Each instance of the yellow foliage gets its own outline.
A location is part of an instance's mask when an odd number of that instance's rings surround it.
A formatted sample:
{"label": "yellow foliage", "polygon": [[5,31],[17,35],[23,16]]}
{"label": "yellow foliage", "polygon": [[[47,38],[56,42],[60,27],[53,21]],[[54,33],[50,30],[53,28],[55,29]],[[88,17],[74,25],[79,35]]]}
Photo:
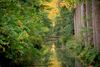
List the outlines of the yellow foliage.
{"label": "yellow foliage", "polygon": [[49,12],[48,17],[50,19],[54,19],[59,12],[60,11],[56,8],[54,9],[53,9]]}
{"label": "yellow foliage", "polygon": [[59,6],[61,7],[65,7],[67,5],[63,2],[60,2]]}
{"label": "yellow foliage", "polygon": [[69,9],[71,8],[75,8],[76,4],[74,0],[65,0],[61,2],[60,2],[59,6],[61,7],[65,7]]}

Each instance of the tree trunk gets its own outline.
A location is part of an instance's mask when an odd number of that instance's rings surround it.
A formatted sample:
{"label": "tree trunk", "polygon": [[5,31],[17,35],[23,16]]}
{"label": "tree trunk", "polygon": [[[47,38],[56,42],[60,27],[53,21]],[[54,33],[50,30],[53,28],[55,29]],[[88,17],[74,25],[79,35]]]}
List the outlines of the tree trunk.
{"label": "tree trunk", "polygon": [[93,32],[92,28],[93,30],[92,25],[92,0],[87,0],[86,3],[86,18],[87,30],[87,39],[88,37],[87,41],[89,45],[91,44],[92,46],[93,42]]}
{"label": "tree trunk", "polygon": [[98,0],[92,0],[92,14],[93,28],[93,33],[94,47],[98,50],[96,51],[100,51],[100,1]]}

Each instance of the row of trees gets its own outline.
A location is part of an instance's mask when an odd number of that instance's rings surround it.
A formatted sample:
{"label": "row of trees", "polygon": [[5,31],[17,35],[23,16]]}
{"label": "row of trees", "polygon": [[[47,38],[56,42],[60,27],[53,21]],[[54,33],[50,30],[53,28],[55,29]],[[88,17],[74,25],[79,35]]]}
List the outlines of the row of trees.
{"label": "row of trees", "polygon": [[[81,38],[82,41],[80,42],[83,42],[83,46],[82,51],[80,55],[82,59],[83,59],[85,64],[92,64],[94,66],[99,67],[100,65],[99,66],[100,62],[99,64],[100,60],[99,61],[100,54],[100,50],[98,49],[100,49],[99,45],[100,47],[100,42],[98,41],[100,37],[99,36],[98,34],[100,33],[99,29],[100,29],[98,25],[99,25],[99,20],[98,22],[99,18],[99,13],[100,15],[99,9],[100,5],[99,3],[100,1],[96,0],[91,0],[87,1],[89,0],[85,0],[83,1],[77,5],[77,7],[75,9],[74,21],[75,35],[76,38]],[[83,49],[84,47],[85,49],[85,50]]]}
{"label": "row of trees", "polygon": [[[58,58],[63,61],[61,62],[67,64],[70,66],[70,64],[72,65],[75,61],[75,65],[76,67],[91,66],[99,67],[100,62],[99,57],[100,57],[99,48],[99,34],[98,36],[99,32],[99,26],[98,28],[99,23],[98,18],[99,20],[99,5],[100,7],[99,1],[95,1],[89,0],[90,1],[84,0],[85,1],[78,0],[74,1],[76,0],[62,0],[64,1],[59,1],[58,5],[59,5],[60,14],[57,17],[57,21],[55,29],[56,34],[60,37],[57,43],[60,47],[63,47],[64,44],[64,51],[58,50],[58,56],[62,58]],[[69,62],[67,61],[68,59],[69,61]],[[70,54],[70,58],[69,56]],[[71,60],[72,58],[72,62]],[[94,46],[96,47],[93,47]]]}

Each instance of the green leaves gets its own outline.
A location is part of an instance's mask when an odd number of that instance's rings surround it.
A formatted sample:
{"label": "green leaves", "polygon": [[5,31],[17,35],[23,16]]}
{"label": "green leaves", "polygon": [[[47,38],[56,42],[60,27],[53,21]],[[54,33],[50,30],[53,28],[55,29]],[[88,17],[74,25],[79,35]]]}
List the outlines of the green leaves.
{"label": "green leaves", "polygon": [[48,18],[46,16],[48,15],[42,11],[43,12],[40,12],[41,8],[40,9],[41,2],[42,4],[41,0],[20,0],[22,1],[16,0],[0,0],[0,54],[4,54],[4,57],[8,58],[6,59],[11,59],[13,63],[20,64],[20,63],[25,64],[22,62],[28,62],[26,63],[33,62],[35,58],[41,58],[40,50],[42,49],[43,41],[44,39],[43,38],[49,30],[49,26],[50,22],[46,20],[48,20]]}

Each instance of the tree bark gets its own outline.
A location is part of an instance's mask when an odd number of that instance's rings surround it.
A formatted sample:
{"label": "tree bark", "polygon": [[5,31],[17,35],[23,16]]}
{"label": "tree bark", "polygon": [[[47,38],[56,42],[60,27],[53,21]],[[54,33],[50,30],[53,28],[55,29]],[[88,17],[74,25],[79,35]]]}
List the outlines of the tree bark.
{"label": "tree bark", "polygon": [[100,51],[100,1],[98,0],[92,0],[92,14],[93,28],[93,35],[94,47],[98,50],[96,51]]}
{"label": "tree bark", "polygon": [[92,25],[92,0],[87,0],[86,3],[86,18],[87,30],[87,41],[90,46],[90,44],[93,45],[93,32],[92,28],[93,30]]}

